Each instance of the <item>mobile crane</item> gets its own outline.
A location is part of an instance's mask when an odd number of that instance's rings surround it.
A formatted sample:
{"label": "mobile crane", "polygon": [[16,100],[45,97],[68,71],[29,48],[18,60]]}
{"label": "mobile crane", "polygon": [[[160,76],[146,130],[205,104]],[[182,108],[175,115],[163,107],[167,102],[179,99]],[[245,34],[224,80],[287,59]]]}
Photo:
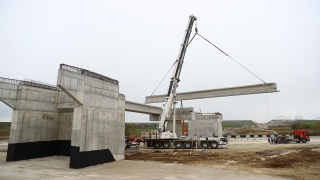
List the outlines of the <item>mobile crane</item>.
{"label": "mobile crane", "polygon": [[160,135],[160,139],[177,139],[177,136],[175,132],[175,128],[173,131],[169,130],[166,129],[167,124],[166,122],[169,117],[170,119],[170,113],[172,106],[174,103],[176,95],[176,90],[178,86],[180,79],[179,79],[182,68],[183,63],[190,36],[192,29],[193,23],[198,19],[194,16],[192,14],[189,18],[189,20],[188,25],[185,33],[178,57],[178,58],[175,63],[173,73],[168,90],[167,95],[168,96],[165,102],[162,112],[160,116],[160,120],[158,126],[158,130]]}
{"label": "mobile crane", "polygon": [[188,23],[178,57],[174,65],[174,69],[173,73],[168,90],[167,95],[168,96],[165,102],[160,118],[157,129],[157,132],[153,132],[156,134],[159,134],[159,139],[147,139],[147,147],[161,148],[170,148],[171,144],[176,148],[189,148],[198,147],[207,148],[211,147],[212,148],[216,148],[221,145],[227,145],[228,143],[227,139],[223,137],[219,138],[220,137],[203,138],[191,140],[183,139],[178,139],[175,130],[175,122],[173,125],[173,130],[167,130],[167,121],[170,117],[170,112],[173,105],[173,121],[175,121],[175,104],[176,90],[178,86],[180,79],[179,79],[183,64],[186,51],[189,41],[190,35],[192,31],[193,23],[197,20],[197,16],[191,15]]}

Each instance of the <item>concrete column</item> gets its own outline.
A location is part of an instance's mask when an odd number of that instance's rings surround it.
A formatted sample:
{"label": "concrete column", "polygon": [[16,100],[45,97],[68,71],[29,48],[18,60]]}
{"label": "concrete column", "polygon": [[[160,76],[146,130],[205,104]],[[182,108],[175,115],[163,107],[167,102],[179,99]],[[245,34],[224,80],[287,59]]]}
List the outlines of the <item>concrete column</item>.
{"label": "concrete column", "polygon": [[[70,168],[74,168],[76,169],[122,159],[124,158],[124,149],[125,105],[125,96],[119,93],[119,86],[117,81],[89,71],[69,66],[60,66],[57,85],[65,94],[75,102],[72,120],[71,141],[70,164]],[[61,109],[68,109],[68,105],[64,103],[60,105]]]}

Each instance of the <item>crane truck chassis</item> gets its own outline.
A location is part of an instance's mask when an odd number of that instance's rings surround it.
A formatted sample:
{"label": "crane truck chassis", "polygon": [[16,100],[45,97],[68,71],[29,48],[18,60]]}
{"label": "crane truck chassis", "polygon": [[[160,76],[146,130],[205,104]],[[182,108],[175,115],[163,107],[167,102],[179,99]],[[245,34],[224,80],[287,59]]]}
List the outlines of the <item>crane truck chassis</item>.
{"label": "crane truck chassis", "polygon": [[202,148],[207,149],[207,148],[211,148],[214,149],[219,147],[220,146],[227,146],[228,144],[228,142],[226,138],[224,137],[211,137],[207,138],[199,138],[198,140],[178,139],[147,139],[146,142],[147,147],[154,148],[162,148],[166,149],[170,148],[183,149]]}

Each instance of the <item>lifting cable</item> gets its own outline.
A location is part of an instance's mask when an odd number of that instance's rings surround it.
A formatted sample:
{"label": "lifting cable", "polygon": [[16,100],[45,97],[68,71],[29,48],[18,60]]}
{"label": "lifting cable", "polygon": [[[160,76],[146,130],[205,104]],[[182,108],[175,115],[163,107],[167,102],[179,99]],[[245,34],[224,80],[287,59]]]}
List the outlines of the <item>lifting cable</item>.
{"label": "lifting cable", "polygon": [[176,62],[175,62],[171,67],[164,77],[163,78],[156,88],[151,95],[152,97],[154,93],[163,81],[166,77],[168,73],[169,73]]}
{"label": "lifting cable", "polygon": [[[196,25],[195,32],[196,32],[193,36],[189,42],[187,46],[187,48],[195,37],[197,35],[198,35],[209,43],[221,52],[227,56],[239,65],[245,69],[253,75],[260,80],[265,84],[267,83],[264,81],[252,72],[237,61],[222,50],[218,47],[212,43],[207,39],[203,37],[203,36],[198,33],[197,23]],[[175,62],[163,78],[156,88],[153,92],[151,96],[153,96],[154,93],[163,81],[167,75],[169,73],[176,62]]]}
{"label": "lifting cable", "polygon": [[198,33],[198,29],[196,26],[195,30],[196,32],[193,37],[190,41],[188,45],[189,45],[195,36],[198,35],[201,37],[216,48],[221,52],[227,56],[239,65],[245,69],[260,80],[265,84],[267,83],[264,81],[252,72],[237,61],[233,58],[223,51],[218,47],[212,43],[208,40]]}

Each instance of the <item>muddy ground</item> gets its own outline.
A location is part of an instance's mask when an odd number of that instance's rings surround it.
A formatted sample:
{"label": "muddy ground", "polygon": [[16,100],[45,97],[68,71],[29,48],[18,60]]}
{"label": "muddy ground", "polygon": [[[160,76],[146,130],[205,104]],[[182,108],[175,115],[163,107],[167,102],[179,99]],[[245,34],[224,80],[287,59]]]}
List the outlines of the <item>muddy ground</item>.
{"label": "muddy ground", "polygon": [[274,175],[285,178],[294,179],[309,179],[311,180],[320,179],[320,139],[317,140],[312,140],[306,144],[298,143],[273,145],[261,140],[255,141],[251,140],[247,141],[246,140],[230,142],[230,145],[224,148],[212,149],[207,149],[203,151],[200,149],[194,150],[185,150],[181,149],[177,150],[172,149],[168,150],[161,149],[153,150],[141,148],[138,154],[127,153],[125,157],[126,160],[149,161],[154,161],[166,163],[176,163],[190,165],[202,166],[227,169],[232,170],[241,170],[258,173],[266,175]]}

